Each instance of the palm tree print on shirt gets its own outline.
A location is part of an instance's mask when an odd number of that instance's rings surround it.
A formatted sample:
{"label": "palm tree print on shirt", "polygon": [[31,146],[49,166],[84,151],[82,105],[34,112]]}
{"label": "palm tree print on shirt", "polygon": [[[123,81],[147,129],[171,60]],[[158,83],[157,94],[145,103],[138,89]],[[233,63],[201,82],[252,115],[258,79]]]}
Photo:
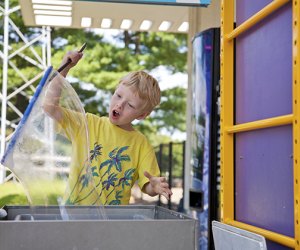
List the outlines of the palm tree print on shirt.
{"label": "palm tree print on shirt", "polygon": [[114,187],[112,191],[106,196],[106,204],[110,195],[114,192],[117,187],[121,186],[122,188],[122,190],[120,190],[116,192],[115,197],[115,199],[110,202],[109,201],[109,205],[120,205],[121,201],[119,200],[124,197],[121,194],[122,191],[123,189],[124,190],[125,186],[131,186],[132,181],[135,170],[134,168],[129,168],[131,169],[126,170],[123,177],[119,179],[118,185],[114,186],[116,185],[112,186]]}
{"label": "palm tree print on shirt", "polygon": [[[96,172],[97,168],[98,167],[94,166],[90,168],[89,167],[94,159],[97,160],[97,157],[102,155],[101,149],[103,148],[102,145],[95,142],[94,147],[90,152],[89,163],[87,167],[85,164],[81,168],[81,169],[76,182],[69,197],[66,202],[68,204],[77,204],[82,201],[89,197],[94,191],[93,187],[92,189],[85,197],[81,198],[78,195],[79,194],[81,193],[83,189],[88,187],[89,186],[92,179],[92,177],[98,176],[100,175]],[[77,197],[76,199],[72,201],[72,196],[75,189],[78,184],[81,184],[81,187],[77,194]],[[83,174],[81,173],[85,171]]]}
{"label": "palm tree print on shirt", "polygon": [[127,155],[123,155],[121,154],[129,148],[129,146],[125,146],[120,148],[118,147],[117,147],[110,152],[109,155],[109,159],[100,164],[99,171],[104,167],[108,165],[108,169],[107,170],[102,176],[102,178],[105,174],[109,174],[113,166],[114,167],[115,167],[118,172],[121,172],[122,170],[122,161],[130,161],[130,157],[126,154]]}
{"label": "palm tree print on shirt", "polygon": [[[126,186],[132,187],[133,178],[135,171],[134,167],[128,169],[124,172],[124,176],[122,176],[122,172],[123,168],[122,164],[131,161],[130,156],[125,153],[129,146],[115,147],[108,155],[108,159],[101,162],[99,166],[98,171],[96,166],[91,167],[90,174],[85,174],[81,176],[78,183],[81,187],[79,192],[88,187],[92,179],[91,177],[98,179],[96,186],[98,189],[98,196],[96,200],[91,203],[95,204],[102,195],[105,195],[105,204],[114,205],[120,205],[123,197],[123,193]],[[97,161],[98,156],[102,155],[101,151],[103,147],[96,142],[94,144],[94,148],[90,151],[90,155],[89,159],[91,164],[95,160]],[[85,197],[75,200],[74,203],[75,204],[84,200],[88,198],[92,194],[91,190]]]}
{"label": "palm tree print on shirt", "polygon": [[[79,181],[81,182],[81,186],[82,186],[79,192],[79,193],[81,192],[83,188],[88,187],[89,184],[92,178],[96,176],[99,177],[99,175],[95,170],[98,168],[95,166],[94,165],[91,169],[91,174],[87,169],[87,172],[81,176],[80,177]],[[91,151],[90,149],[90,161],[89,161],[91,164],[94,159],[97,160],[97,157],[102,155],[101,149],[103,148],[102,145],[96,142],[94,143],[94,147]]]}
{"label": "palm tree print on shirt", "polygon": [[[100,181],[103,187],[100,195],[102,195],[102,190],[106,189],[107,192],[111,187],[111,191],[106,195],[105,200],[106,200],[105,204],[107,204],[109,198],[115,191],[115,199],[109,202],[109,205],[117,205],[121,203],[121,198],[123,198],[122,193],[126,185],[127,186],[131,186],[133,178],[133,174],[136,170],[133,168],[127,169],[124,174],[124,176],[117,177],[117,173],[110,174],[110,171],[114,168],[121,173],[122,171],[122,163],[129,162],[131,161],[129,155],[123,153],[130,147],[128,145],[123,147],[116,147],[108,154],[109,158],[100,164],[99,168],[99,172],[106,167],[108,168],[101,177]],[[102,182],[102,178],[106,175],[109,175],[107,180]],[[122,189],[116,191],[116,187],[117,188],[121,186]],[[115,183],[118,181],[118,184]]]}
{"label": "palm tree print on shirt", "polygon": [[95,158],[97,161],[97,157],[102,155],[101,149],[103,148],[101,144],[98,144],[96,141],[94,144],[94,150],[93,148],[90,152],[90,162],[92,162]]}

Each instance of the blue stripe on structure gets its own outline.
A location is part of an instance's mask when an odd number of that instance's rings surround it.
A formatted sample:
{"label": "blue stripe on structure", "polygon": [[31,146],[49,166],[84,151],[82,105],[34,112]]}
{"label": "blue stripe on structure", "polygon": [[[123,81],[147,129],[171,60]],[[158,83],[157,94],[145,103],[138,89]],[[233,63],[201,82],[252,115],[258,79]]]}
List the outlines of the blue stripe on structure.
{"label": "blue stripe on structure", "polygon": [[5,161],[7,157],[15,145],[20,133],[21,133],[22,129],[30,114],[34,105],[38,98],[43,88],[43,87],[47,81],[49,76],[52,71],[52,66],[50,66],[45,72],[33,96],[30,101],[30,102],[25,111],[23,116],[18,125],[15,131],[1,160],[1,165],[2,163],[5,167]]}

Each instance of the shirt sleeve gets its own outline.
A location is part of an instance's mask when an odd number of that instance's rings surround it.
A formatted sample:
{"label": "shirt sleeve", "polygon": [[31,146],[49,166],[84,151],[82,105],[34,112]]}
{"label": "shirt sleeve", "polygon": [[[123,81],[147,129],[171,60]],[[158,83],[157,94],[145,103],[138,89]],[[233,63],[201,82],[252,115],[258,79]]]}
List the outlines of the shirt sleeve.
{"label": "shirt sleeve", "polygon": [[63,114],[63,118],[58,128],[61,126],[62,129],[65,134],[71,141],[75,139],[78,135],[82,135],[82,131],[83,132],[87,130],[87,121],[85,115],[75,111],[69,110],[64,108],[60,108]]}
{"label": "shirt sleeve", "polygon": [[144,171],[150,172],[149,173],[153,176],[160,176],[160,170],[157,161],[155,153],[153,149],[153,147],[145,156],[141,163],[140,167],[139,168],[139,179],[138,184],[141,190],[143,191],[143,188],[145,184],[149,182],[149,180],[148,178],[144,176]]}

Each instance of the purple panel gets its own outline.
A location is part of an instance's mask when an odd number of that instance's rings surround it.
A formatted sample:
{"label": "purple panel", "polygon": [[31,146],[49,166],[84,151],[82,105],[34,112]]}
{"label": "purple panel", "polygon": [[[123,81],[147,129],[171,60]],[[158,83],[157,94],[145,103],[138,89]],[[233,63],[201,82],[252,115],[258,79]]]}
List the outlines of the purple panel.
{"label": "purple panel", "polygon": [[[236,124],[292,113],[292,17],[291,4],[287,4],[279,10],[278,10],[262,22],[256,25],[251,29],[240,36],[236,40]],[[257,8],[250,9],[249,6],[254,6],[253,1],[244,1],[237,1],[237,23],[238,25],[247,17],[253,14],[254,10],[258,12]],[[260,7],[270,1],[262,1],[254,0],[258,3]],[[243,3],[247,7],[242,7]],[[238,11],[241,11],[241,16]]]}
{"label": "purple panel", "polygon": [[278,244],[267,240],[266,242],[267,244],[267,249],[270,250],[294,250],[294,248],[291,248]]}
{"label": "purple panel", "polygon": [[[293,177],[292,144],[292,126],[286,126],[272,128],[236,134],[235,179],[236,196],[235,201],[235,215],[237,220],[289,236],[294,237]],[[235,94],[236,124],[258,120],[292,113],[292,2],[284,6],[240,36],[236,40],[236,85]],[[237,0],[236,5],[236,22],[238,26],[272,1],[268,0]],[[284,250],[288,248],[267,240],[268,249]]]}
{"label": "purple panel", "polygon": [[240,24],[249,18],[262,9],[270,3],[273,1],[271,0],[250,0],[252,1],[246,0],[240,0],[236,1],[237,18],[237,22],[238,26]]}
{"label": "purple panel", "polygon": [[282,126],[274,128],[263,129],[252,132],[241,133],[236,135],[236,194],[236,220],[254,225],[286,235],[294,237],[293,183],[292,135],[292,126]]}

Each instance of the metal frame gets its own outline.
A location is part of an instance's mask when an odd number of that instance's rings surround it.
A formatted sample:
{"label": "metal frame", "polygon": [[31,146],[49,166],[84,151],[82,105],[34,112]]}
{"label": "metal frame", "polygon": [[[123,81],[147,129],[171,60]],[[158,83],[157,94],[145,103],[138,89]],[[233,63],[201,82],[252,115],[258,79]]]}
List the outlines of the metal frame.
{"label": "metal frame", "polygon": [[300,8],[298,0],[293,0],[293,27],[292,25],[293,36],[293,82],[293,140],[294,170],[294,221],[295,243],[295,249],[300,250],[300,227],[299,223],[300,219],[300,204],[299,206],[300,196],[299,188],[300,174],[299,168],[300,150],[298,140],[300,136],[300,128],[298,122],[299,115],[300,109],[300,87],[299,89],[300,73],[299,67],[300,59],[300,35],[299,30]]}
{"label": "metal frame", "polygon": [[[30,41],[29,42],[10,17],[12,13],[20,11],[20,5],[11,7],[9,1],[10,0],[4,0],[4,8],[0,7],[0,19],[3,19],[3,43],[2,52],[0,49],[0,58],[3,62],[3,68],[2,91],[0,94],[0,98],[2,102],[1,117],[1,129],[0,140],[1,144],[0,149],[0,157],[2,157],[5,150],[6,142],[10,139],[11,135],[6,136],[7,125],[15,129],[16,126],[15,121],[7,121],[7,108],[10,107],[21,118],[23,114],[10,102],[10,99],[16,95],[23,92],[23,90],[29,87],[33,88],[33,84],[42,76],[43,72],[51,63],[51,44],[50,27],[44,27],[38,28],[42,31],[40,35]],[[42,72],[30,80],[21,73],[21,72],[11,60],[15,56],[19,56],[28,62],[40,68]],[[9,66],[19,75],[24,82],[21,86],[11,93],[7,93],[8,71]],[[9,35],[13,32],[23,41],[24,45],[15,51],[9,46]],[[14,175],[5,176],[6,171],[0,165],[0,183],[11,178]],[[42,57],[35,51],[34,44],[42,41]],[[35,58],[29,57],[22,53],[26,49],[30,49]]]}
{"label": "metal frame", "polygon": [[[236,125],[234,125],[234,107],[233,103],[234,97],[234,84],[233,80],[234,64],[233,58],[234,54],[234,39],[239,35],[290,1],[288,0],[275,0],[247,20],[236,28],[233,27],[234,21],[234,13],[235,1],[222,0],[221,7],[221,25],[222,29],[221,40],[221,218],[224,223],[259,234],[270,240],[294,249],[300,250],[300,208],[299,204],[300,200],[299,184],[300,176],[299,166],[300,152],[299,144],[300,128],[298,124],[298,120],[300,109],[300,91],[299,87],[300,73],[299,69],[300,53],[299,26],[300,8],[298,0],[292,0],[293,21],[292,25],[293,31],[293,113],[287,115]],[[247,224],[239,222],[234,220],[234,134],[240,132],[284,125],[289,124],[293,126],[294,184],[294,225],[295,238],[290,237],[277,233]]]}
{"label": "metal frame", "polygon": [[[0,234],[1,250],[19,249],[21,245],[23,250],[42,249],[48,250],[59,249],[68,249],[71,244],[73,249],[89,250],[92,249],[113,249],[150,250],[154,249],[173,250],[198,250],[198,229],[197,220],[191,217],[165,208],[148,205],[129,205],[125,206],[88,206],[64,206],[65,212],[61,213],[59,206],[5,206],[3,210],[7,212],[7,216],[4,220],[0,220]],[[61,215],[68,215],[68,221]],[[32,237],[33,232],[35,237],[33,241]],[[104,209],[103,213],[98,209]],[[112,237],[112,235],[118,235],[118,237]],[[23,233],[26,231],[31,233]]]}

